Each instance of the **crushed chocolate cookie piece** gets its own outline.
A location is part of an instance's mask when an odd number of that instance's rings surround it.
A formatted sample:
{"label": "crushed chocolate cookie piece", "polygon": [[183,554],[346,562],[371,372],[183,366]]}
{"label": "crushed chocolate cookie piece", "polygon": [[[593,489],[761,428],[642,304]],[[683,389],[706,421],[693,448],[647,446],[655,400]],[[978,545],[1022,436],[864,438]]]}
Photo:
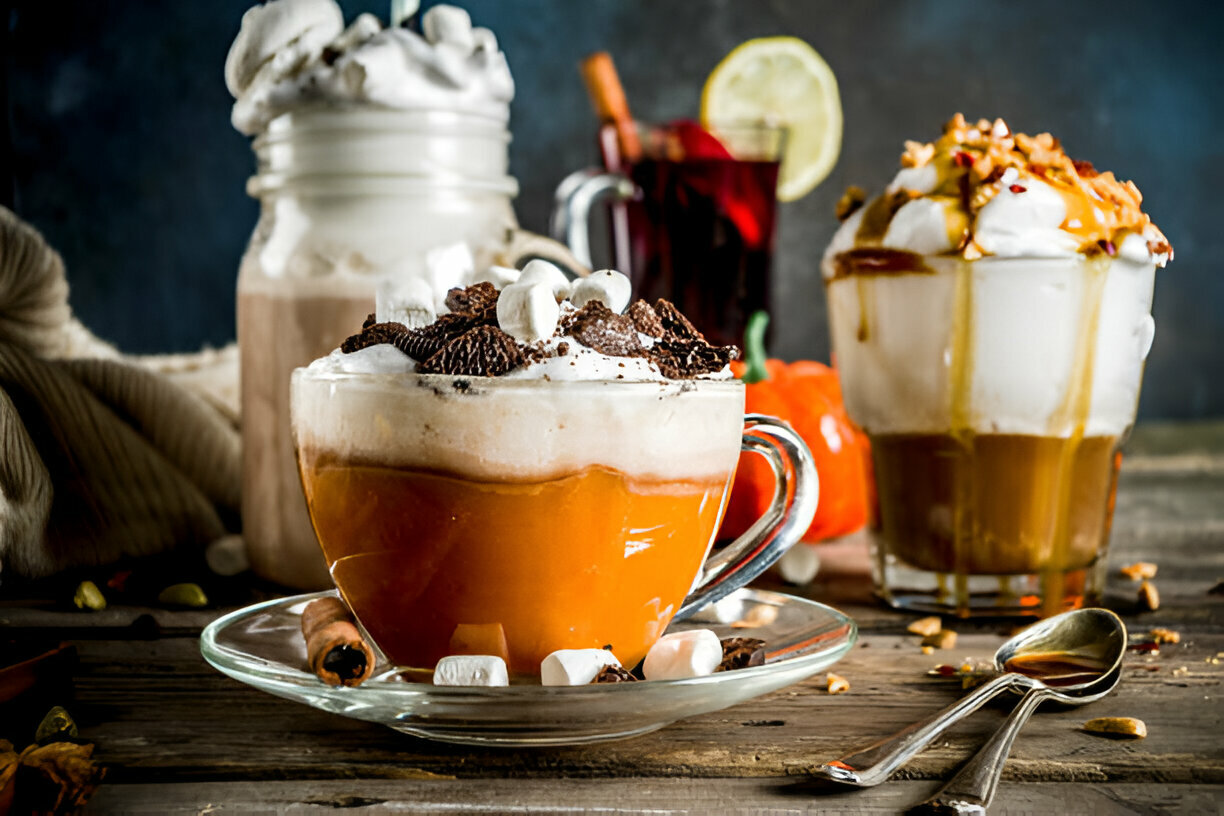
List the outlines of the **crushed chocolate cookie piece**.
{"label": "crushed chocolate cookie piece", "polygon": [[730,361],[738,358],[739,352],[735,346],[716,347],[709,344],[703,340],[663,340],[656,343],[647,351],[647,356],[654,361],[664,375],[671,379],[689,379],[705,374],[721,371]]}
{"label": "crushed chocolate cookie piece", "polygon": [[473,315],[452,313],[442,315],[433,323],[420,328],[409,330],[405,328],[390,341],[398,348],[410,357],[420,362],[426,361],[451,342],[477,326],[483,325],[482,318]]}
{"label": "crushed chocolate cookie piece", "polygon": [[570,347],[569,343],[565,342],[560,342],[556,347],[556,357],[564,356],[568,354]]}
{"label": "crushed chocolate cookie piece", "polygon": [[376,314],[374,313],[369,313],[362,324],[361,328],[364,330],[369,328],[377,323]]}
{"label": "crushed chocolate cookie piece", "polygon": [[642,355],[644,349],[637,335],[637,331],[630,317],[612,312],[602,301],[592,300],[577,311],[569,322],[568,333],[584,345],[608,356],[630,357]]}
{"label": "crushed chocolate cookie piece", "polygon": [[341,343],[341,351],[348,354],[373,345],[393,342],[396,336],[407,331],[407,327],[403,324],[398,322],[385,322],[383,323],[373,323],[367,326],[358,334],[350,336]]}
{"label": "crushed chocolate cookie piece", "polygon": [[660,340],[666,334],[663,324],[658,315],[648,302],[640,299],[631,304],[628,310],[628,314],[638,332]]}
{"label": "crushed chocolate cookie piece", "polygon": [[452,340],[418,367],[418,372],[471,376],[499,376],[524,363],[525,359],[519,344],[508,334],[495,326],[481,325]]}
{"label": "crushed chocolate cookie piece", "polygon": [[609,665],[602,668],[592,681],[595,684],[629,682],[635,682],[639,679],[628,670],[618,665]]}
{"label": "crushed chocolate cookie piece", "polygon": [[705,342],[704,337],[672,302],[659,298],[654,305],[654,309],[662,324],[665,334],[680,340],[697,340]]}
{"label": "crushed chocolate cookie piece", "polygon": [[721,662],[715,671],[719,672],[763,665],[765,661],[765,641],[755,638],[733,637],[722,639],[723,657]]}
{"label": "crushed chocolate cookie piece", "polygon": [[487,282],[480,282],[467,287],[457,287],[449,290],[445,299],[445,306],[453,313],[469,314],[496,321],[496,304],[500,293],[494,284]]}

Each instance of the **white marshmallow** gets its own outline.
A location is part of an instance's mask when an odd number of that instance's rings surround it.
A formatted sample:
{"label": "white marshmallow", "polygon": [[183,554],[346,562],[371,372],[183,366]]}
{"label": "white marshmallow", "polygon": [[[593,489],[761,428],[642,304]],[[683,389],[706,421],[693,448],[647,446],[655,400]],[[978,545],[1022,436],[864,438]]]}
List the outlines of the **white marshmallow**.
{"label": "white marshmallow", "polygon": [[629,278],[616,270],[606,269],[593,272],[588,276],[581,278],[573,285],[569,300],[574,306],[580,308],[593,300],[600,300],[613,312],[619,314],[628,306],[632,287]]}
{"label": "white marshmallow", "polygon": [[513,268],[493,265],[482,271],[474,271],[468,281],[468,285],[484,282],[492,283],[497,289],[501,290],[518,281],[521,275],[520,271]]}
{"label": "white marshmallow", "polygon": [[441,658],[435,668],[433,676],[433,685],[448,686],[509,686],[506,663],[501,657],[484,655],[453,655]]}
{"label": "white marshmallow", "polygon": [[425,258],[425,278],[432,289],[435,312],[441,314],[447,311],[445,303],[446,296],[450,289],[463,286],[465,280],[470,279],[474,272],[475,262],[471,249],[464,241],[434,248],[428,251]]}
{"label": "white marshmallow", "polygon": [[550,262],[540,259],[535,259],[526,264],[519,278],[519,283],[533,283],[542,281],[548,283],[556,301],[560,302],[569,296],[573,285],[561,269]]}
{"label": "white marshmallow", "polygon": [[404,21],[410,18],[419,11],[420,0],[392,0],[391,6],[390,25],[393,27],[400,27]]}
{"label": "white marshmallow", "polygon": [[819,571],[820,560],[815,547],[799,541],[783,554],[777,563],[777,569],[782,578],[788,583],[800,585],[809,583]]}
{"label": "white marshmallow", "polygon": [[333,0],[274,0],[266,4],[253,6],[243,16],[240,30],[227,56],[224,72],[226,84],[232,95],[237,97],[250,87],[259,69],[295,42],[301,52],[317,52],[344,30],[342,11]]}
{"label": "white marshmallow", "polygon": [[712,630],[700,629],[668,634],[659,639],[648,652],[643,665],[644,679],[651,680],[677,679],[704,676],[713,673],[722,660],[722,648],[720,640]]}
{"label": "white marshmallow", "polygon": [[554,651],[541,662],[541,681],[544,686],[566,686],[585,685],[591,683],[603,668],[610,666],[621,666],[620,662],[610,650],[590,648],[586,649],[566,649]]}
{"label": "white marshmallow", "polygon": [[409,328],[418,328],[432,323],[436,317],[434,291],[428,282],[418,277],[400,278],[392,278],[381,281],[376,288],[376,320],[381,323],[390,321],[401,322]]}
{"label": "white marshmallow", "polygon": [[205,549],[205,560],[210,570],[214,573],[221,576],[233,576],[245,571],[250,568],[250,563],[248,558],[244,541],[240,535],[227,535],[212,541]]}
{"label": "white marshmallow", "polygon": [[506,287],[501,291],[496,308],[499,327],[521,342],[531,343],[551,337],[556,328],[560,313],[560,309],[548,281],[540,280],[536,282],[519,282]]}
{"label": "white marshmallow", "polygon": [[720,600],[701,608],[688,619],[694,622],[699,622],[725,624],[729,624],[740,620],[744,613],[744,603],[738,595],[733,594]]}
{"label": "white marshmallow", "polygon": [[429,9],[422,18],[422,30],[428,42],[434,44],[445,42],[456,46],[468,52],[472,51],[475,46],[470,16],[464,9],[448,5],[438,5]]}

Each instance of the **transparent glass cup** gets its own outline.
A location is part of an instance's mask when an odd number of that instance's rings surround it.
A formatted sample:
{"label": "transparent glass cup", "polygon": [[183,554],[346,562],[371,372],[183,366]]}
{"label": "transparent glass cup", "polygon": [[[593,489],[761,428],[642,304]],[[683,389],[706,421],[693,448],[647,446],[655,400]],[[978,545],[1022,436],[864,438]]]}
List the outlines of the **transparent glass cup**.
{"label": "transparent glass cup", "polygon": [[630,276],[636,295],[651,301],[662,298],[672,301],[714,344],[742,344],[747,318],[758,310],[770,310],[771,273],[775,234],[777,181],[786,135],[785,129],[753,123],[729,123],[706,130],[695,123],[683,122],[665,125],[638,123],[639,150],[631,156],[618,143],[616,127],[606,124],[599,134],[604,167],[576,171],[558,185],[551,232],[592,269],[597,267],[591,251],[590,224],[600,201],[609,202],[611,266]]}
{"label": "transparent glass cup", "polygon": [[[749,416],[745,430],[743,384],[737,381],[631,382],[564,382],[403,374],[341,374],[297,369],[291,383],[293,432],[307,505],[332,578],[361,624],[393,665],[427,672],[447,654],[494,654],[504,656],[512,674],[537,676],[541,659],[558,648],[611,648],[624,665],[635,665],[671,622],[739,588],[763,571],[803,534],[816,509],[818,482],[810,454],[797,434],[775,419]],[[707,560],[741,449],[763,454],[779,478],[773,503],[758,525]]]}
{"label": "transparent glass cup", "polygon": [[1100,602],[1122,441],[1134,422],[1144,363],[1154,332],[1151,310],[1155,265],[1106,256],[1047,259],[983,259],[972,261],[875,248],[828,255],[825,264],[832,344],[838,361],[848,414],[870,437],[878,495],[872,538],[874,579],[878,594],[895,607],[957,615],[1047,615]]}

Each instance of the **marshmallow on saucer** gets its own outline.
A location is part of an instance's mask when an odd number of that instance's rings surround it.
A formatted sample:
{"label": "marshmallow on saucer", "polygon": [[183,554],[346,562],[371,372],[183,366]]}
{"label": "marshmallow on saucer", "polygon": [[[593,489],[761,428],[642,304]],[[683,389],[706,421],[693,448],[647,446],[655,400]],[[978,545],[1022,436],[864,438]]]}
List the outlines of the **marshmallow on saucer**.
{"label": "marshmallow on saucer", "polygon": [[593,272],[588,276],[579,279],[573,286],[569,299],[574,306],[580,308],[593,300],[600,300],[613,312],[620,315],[628,305],[632,287],[629,278],[616,270],[606,269]]}
{"label": "marshmallow on saucer", "polygon": [[532,343],[552,337],[560,316],[560,308],[554,296],[552,286],[545,280],[525,281],[521,280],[502,289],[497,301],[496,312],[499,327],[520,342]]}
{"label": "marshmallow on saucer", "polygon": [[783,579],[789,583],[800,585],[809,583],[819,571],[820,560],[815,547],[802,542],[798,542],[785,552],[777,562],[777,569]]}
{"label": "marshmallow on saucer", "polygon": [[485,655],[452,655],[442,658],[436,665],[433,676],[433,685],[446,686],[509,686],[506,662],[501,657]]}
{"label": "marshmallow on saucer", "polygon": [[548,284],[556,301],[559,302],[566,299],[571,293],[572,285],[570,280],[558,266],[542,259],[534,259],[525,265],[518,279],[518,283],[530,283],[543,282]]}
{"label": "marshmallow on saucer", "polygon": [[619,661],[608,649],[564,649],[555,651],[547,656],[541,663],[541,681],[544,686],[566,686],[585,685],[591,683],[603,668],[610,666],[621,666]]}
{"label": "marshmallow on saucer", "polygon": [[690,678],[712,674],[722,661],[723,651],[720,639],[712,630],[701,629],[666,634],[655,643],[648,652],[643,665],[643,673],[646,680],[660,680]]}

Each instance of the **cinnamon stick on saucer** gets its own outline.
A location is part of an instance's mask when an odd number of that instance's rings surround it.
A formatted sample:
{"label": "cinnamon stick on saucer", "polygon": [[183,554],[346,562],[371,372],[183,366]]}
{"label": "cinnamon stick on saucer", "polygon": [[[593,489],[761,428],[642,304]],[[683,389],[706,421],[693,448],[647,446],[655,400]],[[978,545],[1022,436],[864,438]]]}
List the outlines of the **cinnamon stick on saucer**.
{"label": "cinnamon stick on saucer", "polygon": [[610,54],[601,51],[590,55],[581,62],[580,70],[597,115],[601,121],[614,124],[617,132],[617,140],[622,159],[632,164],[642,156],[642,149],[636,125],[630,113],[625,93]]}
{"label": "cinnamon stick on saucer", "polygon": [[313,672],[328,685],[354,687],[365,681],[373,671],[375,660],[371,647],[364,641],[346,605],[337,598],[323,598],[310,602],[301,615],[301,629],[306,642],[308,662]]}

